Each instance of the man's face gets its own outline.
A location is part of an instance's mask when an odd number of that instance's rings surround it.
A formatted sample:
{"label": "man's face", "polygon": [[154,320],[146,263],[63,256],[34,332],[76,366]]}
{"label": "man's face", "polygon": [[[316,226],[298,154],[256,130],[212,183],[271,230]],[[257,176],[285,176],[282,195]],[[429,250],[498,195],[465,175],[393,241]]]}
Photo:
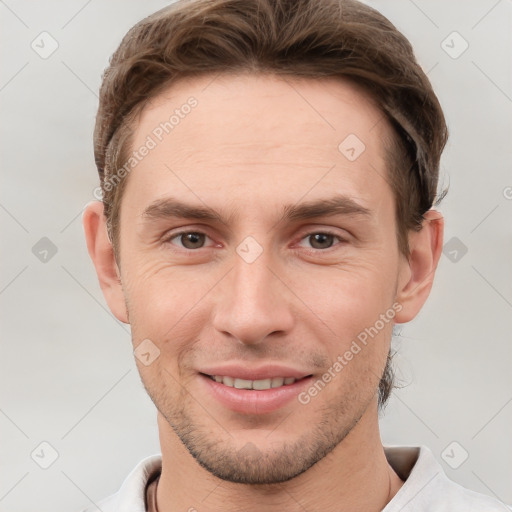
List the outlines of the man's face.
{"label": "man's face", "polygon": [[[282,80],[272,76],[207,76],[177,83],[153,101],[141,114],[131,150],[144,146],[149,136],[158,143],[132,170],[123,196],[120,217],[120,273],[135,348],[145,339],[158,348],[159,356],[147,366],[137,361],[143,383],[163,417],[202,466],[221,478],[246,483],[282,482],[305,471],[333,449],[365,414],[376,415],[376,393],[389,349],[392,321],[375,323],[393,308],[405,263],[398,250],[393,192],[386,181],[385,142],[389,128],[375,106],[356,87],[340,80]],[[167,135],[156,128],[193,95],[198,103]],[[219,219],[178,216],[173,202],[217,212]],[[304,204],[328,205],[336,198],[342,206],[335,215],[319,212],[294,216]],[[373,327],[365,345],[359,341],[350,361],[344,355],[363,331]],[[331,369],[331,381],[311,392],[307,391]],[[238,390],[231,385],[266,387],[279,386],[270,390]],[[294,377],[300,380],[280,386],[279,377]],[[343,358],[342,369],[331,367]],[[215,383],[213,376],[229,377]]]}

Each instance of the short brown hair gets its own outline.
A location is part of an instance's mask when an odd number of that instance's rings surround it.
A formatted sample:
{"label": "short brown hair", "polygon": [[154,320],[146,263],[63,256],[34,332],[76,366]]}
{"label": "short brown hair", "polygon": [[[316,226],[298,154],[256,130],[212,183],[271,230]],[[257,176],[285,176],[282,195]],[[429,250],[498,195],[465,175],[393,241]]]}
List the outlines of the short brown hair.
{"label": "short brown hair", "polygon": [[[417,62],[409,41],[379,12],[355,0],[180,0],[142,20],[126,34],[104,74],[94,135],[94,152],[101,183],[108,230],[115,250],[119,235],[119,209],[126,178],[120,179],[115,173],[124,166],[130,145],[136,117],[148,102],[164,89],[181,78],[206,74],[250,72],[312,78],[337,77],[351,80],[369,93],[393,128],[393,136],[387,147],[389,179],[396,200],[397,240],[401,253],[409,255],[408,231],[420,229],[424,213],[432,207],[436,199],[440,157],[447,140],[447,128],[441,107],[428,79]],[[389,358],[379,388],[380,405],[385,403],[393,386]],[[113,178],[118,178],[115,187],[105,185]]]}

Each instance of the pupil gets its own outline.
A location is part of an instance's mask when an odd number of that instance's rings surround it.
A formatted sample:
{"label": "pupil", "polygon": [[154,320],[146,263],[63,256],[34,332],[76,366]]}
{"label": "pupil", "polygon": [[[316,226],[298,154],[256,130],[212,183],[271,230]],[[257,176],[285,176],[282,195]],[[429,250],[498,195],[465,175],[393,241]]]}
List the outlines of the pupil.
{"label": "pupil", "polygon": [[187,248],[196,248],[197,244],[201,245],[202,239],[201,237],[204,236],[200,233],[188,233],[184,235],[182,235],[182,241],[183,245]]}
{"label": "pupil", "polygon": [[[316,248],[325,248],[325,243],[327,242],[331,242],[327,244],[327,247],[330,247],[332,245],[332,239],[333,235],[331,235],[323,233],[319,233],[314,235],[313,236],[313,241],[312,246]],[[319,245],[318,244],[322,247],[315,247],[315,245]]]}

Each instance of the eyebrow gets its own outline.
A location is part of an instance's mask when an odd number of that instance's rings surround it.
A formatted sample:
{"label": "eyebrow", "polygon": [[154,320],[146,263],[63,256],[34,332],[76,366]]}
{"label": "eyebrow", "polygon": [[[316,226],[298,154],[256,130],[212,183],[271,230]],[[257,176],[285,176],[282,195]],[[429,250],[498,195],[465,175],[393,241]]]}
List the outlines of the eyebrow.
{"label": "eyebrow", "polygon": [[[335,196],[298,204],[285,205],[282,211],[282,217],[280,221],[298,221],[321,217],[328,217],[340,215],[369,217],[373,214],[371,210],[361,205],[351,198],[344,195]],[[238,218],[238,212],[234,212],[227,218],[210,207],[190,205],[175,198],[168,197],[154,201],[142,212],[142,218],[153,220],[172,218],[179,218],[211,221],[226,224]]]}

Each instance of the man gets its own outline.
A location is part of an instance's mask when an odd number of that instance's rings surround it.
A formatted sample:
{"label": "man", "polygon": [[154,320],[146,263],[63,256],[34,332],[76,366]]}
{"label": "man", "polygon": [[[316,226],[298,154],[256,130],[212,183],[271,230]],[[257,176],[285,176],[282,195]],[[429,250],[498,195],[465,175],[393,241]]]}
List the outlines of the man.
{"label": "man", "polygon": [[390,344],[393,326],[414,319],[429,295],[442,246],[443,218],[435,209],[439,162],[448,135],[441,107],[407,40],[379,13],[357,2],[341,0],[196,0],[174,3],[131,28],[114,55],[103,79],[95,135],[95,154],[104,200],[90,205],[83,216],[87,242],[108,305],[118,319],[130,324],[137,364],[143,384],[157,408],[162,455],[145,458],[128,477],[118,493],[98,504],[101,511],[366,511],[507,511],[503,504],[450,482],[427,448],[382,447],[377,414],[391,392]]}

